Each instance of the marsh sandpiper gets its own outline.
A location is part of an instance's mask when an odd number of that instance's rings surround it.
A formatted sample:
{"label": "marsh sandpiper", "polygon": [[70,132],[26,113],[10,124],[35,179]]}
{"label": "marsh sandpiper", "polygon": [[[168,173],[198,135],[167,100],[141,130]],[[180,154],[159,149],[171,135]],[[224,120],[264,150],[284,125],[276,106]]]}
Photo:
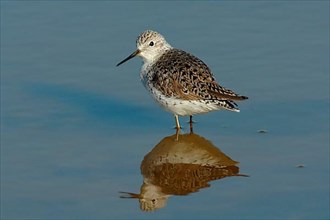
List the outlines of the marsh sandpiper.
{"label": "marsh sandpiper", "polygon": [[141,80],[143,84],[157,102],[166,110],[174,114],[176,123],[176,127],[179,131],[180,127],[178,116],[190,116],[190,127],[192,131],[192,116],[196,114],[206,113],[211,111],[224,109],[236,112],[240,112],[235,101],[247,99],[247,97],[239,95],[232,91],[218,84],[208,66],[198,58],[191,54],[179,49],[173,48],[165,39],[162,35],[155,31],[146,30],[136,39],[137,50],[116,65],[118,66],[136,56],[142,57],[144,62],[140,74]]}

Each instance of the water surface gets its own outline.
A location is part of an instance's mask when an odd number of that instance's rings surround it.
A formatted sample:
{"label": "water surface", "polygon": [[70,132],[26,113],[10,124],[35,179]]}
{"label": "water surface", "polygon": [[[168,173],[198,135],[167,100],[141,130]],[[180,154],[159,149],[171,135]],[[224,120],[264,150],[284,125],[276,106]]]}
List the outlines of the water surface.
{"label": "water surface", "polygon": [[[329,219],[329,1],[319,1],[175,2],[129,2],[95,1],[1,1],[1,219],[8,219],[199,219]],[[167,200],[166,205],[149,214],[140,210],[138,199],[122,199],[119,191],[138,193],[146,175],[140,168],[145,156],[167,137],[175,134],[173,117],[158,107],[152,100],[139,81],[140,58],[136,58],[119,67],[114,66],[135,50],[135,38],[146,29],[153,29],[163,34],[171,45],[191,52],[206,62],[222,85],[250,98],[246,101],[239,103],[241,113],[215,112],[195,117],[194,132],[234,161],[240,162],[236,166],[241,174],[246,174],[250,177],[233,176],[205,182],[210,185],[184,195],[172,194]],[[189,134],[188,118],[180,118],[184,127],[182,134]],[[193,165],[194,172],[205,174],[205,167],[197,168]],[[192,162],[185,161],[185,168]]]}

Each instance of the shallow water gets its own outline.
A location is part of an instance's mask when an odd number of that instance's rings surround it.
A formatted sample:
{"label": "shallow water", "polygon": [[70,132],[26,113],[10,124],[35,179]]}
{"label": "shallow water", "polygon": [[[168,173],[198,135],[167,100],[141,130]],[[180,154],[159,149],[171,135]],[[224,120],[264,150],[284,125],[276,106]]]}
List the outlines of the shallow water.
{"label": "shallow water", "polygon": [[[329,219],[329,1],[310,1],[184,2],[136,2],[90,1],[1,1],[1,219],[69,219],[286,219]],[[175,134],[173,117],[158,107],[152,100],[139,81],[140,60],[136,58],[119,67],[114,66],[135,50],[135,39],[144,29],[153,29],[163,34],[171,45],[191,52],[207,63],[220,83],[243,95],[249,96],[249,100],[239,103],[241,113],[215,112],[195,117],[194,133],[204,141],[201,145],[195,140],[188,141],[199,148],[207,146],[240,163],[234,165],[223,164],[219,167],[204,167],[202,154],[190,150],[178,153],[184,159],[172,160],[173,156],[146,171],[140,167],[146,155],[160,156],[151,151],[157,149],[172,155],[162,143],[170,137],[169,147],[173,150]],[[159,191],[166,195],[166,205],[150,213],[142,212],[138,199],[123,199],[121,191],[139,194],[144,181],[157,187],[176,186],[176,192],[166,187]],[[249,176],[222,176],[218,173],[230,173],[228,166],[235,166],[235,171]],[[182,135],[189,133],[188,118],[179,118],[184,127]],[[216,160],[218,164],[226,161],[221,157]],[[152,187],[151,193],[159,192]],[[190,146],[187,142],[181,148]]]}

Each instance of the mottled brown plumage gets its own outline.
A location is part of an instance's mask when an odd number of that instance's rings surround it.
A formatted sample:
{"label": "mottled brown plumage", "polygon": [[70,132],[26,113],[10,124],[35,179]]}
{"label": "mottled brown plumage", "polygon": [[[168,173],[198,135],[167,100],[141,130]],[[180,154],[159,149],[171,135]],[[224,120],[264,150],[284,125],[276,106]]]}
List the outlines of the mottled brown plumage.
{"label": "mottled brown plumage", "polygon": [[218,101],[220,105],[230,110],[234,108],[236,109],[236,105],[232,100],[243,100],[248,98],[245,96],[241,96],[228,89],[221,86],[216,82],[214,77],[206,64],[198,58],[187,52],[174,48],[165,52],[157,61],[157,65],[153,65],[149,70],[149,82],[153,88],[158,90],[167,97],[173,97],[185,100],[206,100],[214,102]]}

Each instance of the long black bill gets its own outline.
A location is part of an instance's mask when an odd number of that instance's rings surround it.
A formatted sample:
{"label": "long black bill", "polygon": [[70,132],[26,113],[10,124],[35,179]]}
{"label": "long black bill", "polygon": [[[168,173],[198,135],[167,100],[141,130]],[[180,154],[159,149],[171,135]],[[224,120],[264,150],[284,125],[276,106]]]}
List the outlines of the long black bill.
{"label": "long black bill", "polygon": [[140,50],[137,50],[134,52],[122,61],[117,64],[116,66],[118,66],[131,59],[140,53]]}

